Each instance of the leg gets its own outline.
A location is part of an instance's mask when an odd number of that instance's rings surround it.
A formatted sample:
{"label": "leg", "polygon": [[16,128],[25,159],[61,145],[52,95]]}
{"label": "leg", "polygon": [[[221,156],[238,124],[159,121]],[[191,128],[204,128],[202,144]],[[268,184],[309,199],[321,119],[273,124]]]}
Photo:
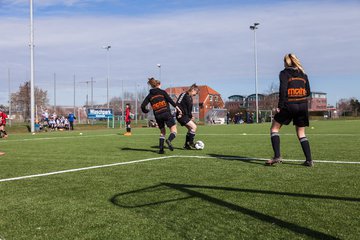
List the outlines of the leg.
{"label": "leg", "polygon": [[186,124],[185,126],[188,130],[187,134],[186,135],[184,146],[183,148],[186,149],[191,150],[191,148],[189,144],[190,133],[191,127],[187,126]]}
{"label": "leg", "polygon": [[9,137],[8,136],[5,130],[5,125],[1,125],[0,130],[3,135],[2,137],[5,138]]}
{"label": "leg", "polygon": [[166,131],[165,127],[164,127],[160,129],[160,134],[161,132],[159,139],[159,154],[163,154],[164,152],[164,146]]}
{"label": "leg", "polygon": [[186,125],[186,126],[188,130],[188,132],[186,137],[187,143],[185,144],[192,146],[193,148],[194,144],[194,140],[196,133],[197,128],[196,124],[192,121],[189,121]]}
{"label": "leg", "polygon": [[310,145],[305,133],[305,127],[300,127],[296,126],[296,130],[297,134],[299,140],[303,151],[306,158],[306,160],[304,163],[304,165],[309,166],[313,166],[313,163],[311,153]]}
{"label": "leg", "polygon": [[131,124],[130,126],[131,122],[130,121],[126,123],[126,128],[127,132],[129,132],[130,134],[131,130]]}
{"label": "leg", "polygon": [[177,133],[177,129],[176,125],[174,125],[170,127],[170,132],[171,132],[168,139],[167,138],[166,142],[169,148],[169,150],[173,151],[174,149],[171,143],[175,138]]}
{"label": "leg", "polygon": [[268,165],[272,165],[281,162],[280,149],[280,139],[279,132],[282,126],[283,125],[279,123],[275,120],[273,120],[272,125],[270,130],[271,132],[271,140],[272,146],[274,153],[274,157],[270,160],[265,163]]}
{"label": "leg", "polygon": [[126,133],[123,135],[127,136],[131,136],[132,135],[131,132],[131,128],[130,123],[132,122],[129,121],[127,122],[126,123]]}

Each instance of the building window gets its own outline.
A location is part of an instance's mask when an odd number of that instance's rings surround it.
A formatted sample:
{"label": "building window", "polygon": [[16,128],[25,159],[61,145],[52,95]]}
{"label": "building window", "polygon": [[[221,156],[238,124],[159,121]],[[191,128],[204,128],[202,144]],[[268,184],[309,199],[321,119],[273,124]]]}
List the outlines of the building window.
{"label": "building window", "polygon": [[211,95],[209,95],[209,101],[212,102],[213,100],[213,96]]}
{"label": "building window", "polygon": [[214,96],[215,103],[216,102],[218,101],[218,96]]}

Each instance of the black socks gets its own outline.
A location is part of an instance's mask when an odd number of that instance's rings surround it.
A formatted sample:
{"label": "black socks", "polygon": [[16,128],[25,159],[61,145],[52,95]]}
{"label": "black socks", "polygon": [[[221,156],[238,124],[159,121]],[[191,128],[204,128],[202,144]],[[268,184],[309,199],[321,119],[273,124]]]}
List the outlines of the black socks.
{"label": "black socks", "polygon": [[271,135],[271,141],[274,153],[274,158],[280,158],[280,137],[278,132],[272,132]]}
{"label": "black socks", "polygon": [[169,136],[168,139],[170,142],[175,139],[176,135],[176,132],[172,132]]}
{"label": "black socks", "polygon": [[159,141],[159,146],[160,150],[163,150],[164,148],[165,137],[164,136],[160,136]]}
{"label": "black socks", "polygon": [[311,152],[310,145],[308,139],[305,137],[299,139],[302,149],[306,158],[306,161],[312,161]]}
{"label": "black socks", "polygon": [[187,136],[187,142],[191,144],[194,144],[195,132],[192,130],[190,130],[187,135],[186,138]]}

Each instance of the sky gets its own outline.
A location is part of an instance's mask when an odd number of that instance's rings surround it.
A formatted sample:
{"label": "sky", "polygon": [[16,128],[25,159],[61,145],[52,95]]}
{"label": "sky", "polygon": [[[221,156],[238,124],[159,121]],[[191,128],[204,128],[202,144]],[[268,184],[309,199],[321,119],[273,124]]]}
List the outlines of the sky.
{"label": "sky", "polygon": [[[262,0],[67,0],[34,0],[35,85],[48,91],[50,105],[54,104],[54,79],[56,79],[56,105],[73,106],[73,80],[75,75],[76,106],[85,104],[87,93],[90,99],[91,88],[87,81],[94,80],[94,104],[106,103],[106,80],[109,73],[109,98],[121,96],[122,90],[130,92],[147,89],[146,83],[148,77],[161,78],[163,88],[171,86],[186,86],[195,83],[202,85],[207,84],[222,94],[223,100],[234,94],[249,95],[255,93],[254,32],[248,28],[255,22],[260,23],[256,32],[258,67],[258,85],[259,93],[268,93],[273,90],[271,86],[278,85],[278,76],[283,67],[283,56],[288,53],[294,53],[299,57],[309,78],[312,91],[327,92],[329,104],[334,105],[339,99],[354,97],[360,99],[360,81],[358,72],[360,64],[360,0],[328,1]],[[8,105],[8,92],[17,91],[19,85],[30,79],[30,41],[29,0],[0,0],[0,104]],[[111,45],[108,51],[102,47]]]}

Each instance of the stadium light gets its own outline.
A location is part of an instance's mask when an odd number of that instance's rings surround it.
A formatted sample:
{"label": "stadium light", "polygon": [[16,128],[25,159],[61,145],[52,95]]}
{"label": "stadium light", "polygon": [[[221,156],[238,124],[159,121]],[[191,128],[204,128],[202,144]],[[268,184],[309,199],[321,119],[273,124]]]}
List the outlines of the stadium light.
{"label": "stadium light", "polygon": [[254,32],[254,51],[255,69],[255,86],[256,104],[256,123],[258,123],[259,115],[258,92],[258,81],[257,64],[257,54],[256,37],[256,29],[258,29],[258,25],[261,25],[258,23],[254,23],[254,25],[250,26],[250,30],[253,30]]}
{"label": "stadium light", "polygon": [[161,83],[161,64],[157,64],[157,66],[159,69],[159,80]]}

